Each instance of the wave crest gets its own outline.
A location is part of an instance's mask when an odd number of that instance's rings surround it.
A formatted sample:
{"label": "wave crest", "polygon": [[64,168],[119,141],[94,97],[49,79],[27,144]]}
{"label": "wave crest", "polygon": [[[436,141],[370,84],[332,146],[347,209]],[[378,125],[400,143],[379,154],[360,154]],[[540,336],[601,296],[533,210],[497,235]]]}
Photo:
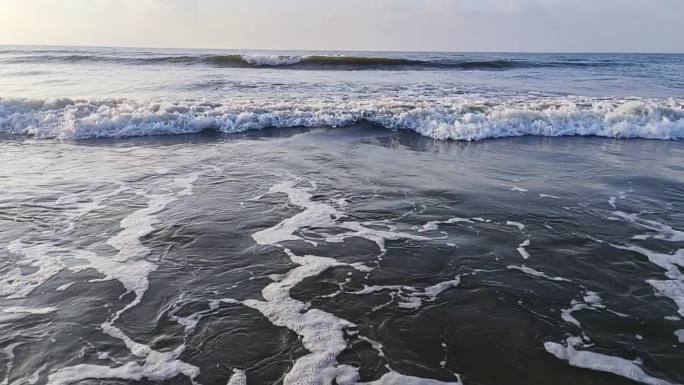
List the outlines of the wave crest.
{"label": "wave crest", "polygon": [[352,56],[338,55],[285,55],[254,53],[250,54],[206,55],[130,56],[67,52],[63,54],[42,51],[38,54],[10,57],[3,60],[9,63],[67,63],[108,62],[132,65],[172,64],[191,65],[206,65],[218,67],[235,67],[254,68],[273,67],[297,69],[328,70],[366,70],[370,69],[383,70],[431,70],[440,69],[463,70],[507,70],[519,68],[570,67],[591,67],[622,66],[630,64],[611,61],[547,61],[539,60],[535,61],[507,59],[476,60],[466,59],[416,59],[389,57]]}
{"label": "wave crest", "polygon": [[244,99],[221,103],[198,102],[194,101],[142,103],[124,99],[106,100],[54,99],[48,100],[0,99],[0,133],[30,136],[40,138],[75,139],[185,134],[209,130],[231,133],[267,128],[343,126],[367,122],[394,130],[409,130],[440,140],[464,140],[468,141],[528,135],[547,136],[562,136],[573,135],[623,138],[684,139],[684,101],[672,99],[665,100],[645,99],[599,99],[568,97],[559,99],[542,99],[526,101],[504,101],[457,99],[447,99],[428,104],[424,102],[389,99],[375,99],[354,101],[299,99],[276,101]]}

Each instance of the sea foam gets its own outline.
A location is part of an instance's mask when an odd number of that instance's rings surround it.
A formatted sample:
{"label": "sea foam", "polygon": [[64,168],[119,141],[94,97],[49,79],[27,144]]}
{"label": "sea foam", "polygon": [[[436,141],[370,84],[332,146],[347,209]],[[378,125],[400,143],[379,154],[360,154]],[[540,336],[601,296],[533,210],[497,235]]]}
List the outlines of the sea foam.
{"label": "sea foam", "polygon": [[[346,267],[366,272],[372,269],[362,264],[347,264],[331,258],[312,255],[298,255],[279,244],[286,241],[311,241],[299,235],[299,231],[306,228],[313,229],[327,242],[339,242],[351,237],[362,237],[376,243],[382,256],[385,252],[385,241],[391,239],[427,239],[410,233],[395,232],[391,226],[386,230],[379,230],[366,226],[369,224],[344,219],[345,213],[328,202],[313,201],[312,192],[318,187],[312,182],[309,187],[300,187],[298,181],[285,181],[272,186],[268,193],[285,193],[290,203],[304,210],[269,228],[253,233],[252,237],[257,244],[280,246],[296,266],[284,274],[272,277],[273,281],[262,290],[262,299],[249,299],[242,302],[245,306],[258,310],[275,325],[288,328],[302,337],[302,343],[309,353],[297,359],[283,380],[284,384],[312,385],[336,383],[342,385],[359,384],[359,368],[339,363],[336,358],[347,348],[348,342],[344,336],[358,334],[353,323],[318,309],[310,308],[310,304],[297,300],[290,295],[291,289],[306,279],[316,276],[331,268]],[[459,276],[451,280],[435,284],[420,291],[413,289],[398,305],[411,308],[420,307],[423,300],[434,301],[439,294],[451,287],[457,286],[460,282]],[[450,383],[403,375],[388,367],[389,371],[377,380],[368,384],[412,384],[450,385],[462,384],[457,374],[456,381]],[[362,336],[358,336],[383,355],[382,344]],[[332,235],[325,232],[334,228],[346,231]],[[237,384],[243,378],[240,372],[238,376]],[[231,299],[224,299],[225,302],[236,303]]]}
{"label": "sea foam", "polygon": [[568,337],[565,345],[552,342],[547,342],[543,345],[547,351],[558,358],[567,361],[570,365],[583,368],[611,373],[642,383],[652,385],[673,385],[669,382],[649,375],[635,362],[619,357],[606,355],[579,349],[582,345],[581,337]]}
{"label": "sea foam", "polygon": [[[183,177],[176,177],[165,183],[165,188],[160,194],[119,185],[117,189],[103,195],[92,195],[87,203],[79,203],[79,196],[64,196],[56,201],[54,205],[74,208],[66,211],[64,226],[57,234],[64,235],[74,229],[73,222],[82,216],[101,207],[104,200],[129,190],[147,200],[145,206],[132,212],[121,220],[119,232],[106,241],[117,253],[112,256],[101,255],[90,250],[78,248],[65,248],[49,241],[32,242],[22,238],[9,242],[8,249],[11,254],[19,258],[17,264],[34,267],[35,271],[25,275],[18,268],[0,276],[0,295],[9,298],[25,298],[49,279],[63,270],[79,271],[92,268],[103,276],[89,282],[96,282],[114,280],[119,281],[127,293],[134,293],[134,298],[107,320],[100,325],[102,332],[121,341],[136,359],[129,362],[121,362],[115,367],[83,363],[55,369],[48,376],[47,383],[53,385],[64,385],[87,379],[117,378],[131,380],[147,379],[157,381],[184,375],[193,381],[199,374],[198,368],[179,359],[185,348],[184,343],[169,351],[157,351],[148,345],[135,341],[114,324],[122,314],[138,304],[149,287],[149,274],[156,270],[158,257],[151,255],[150,249],[142,243],[142,237],[151,233],[159,221],[156,215],[173,202],[190,195],[200,173],[192,173]],[[55,307],[32,308],[16,306],[4,309],[3,313],[22,315],[46,315],[60,310]],[[57,290],[65,290],[69,284],[60,286]]]}
{"label": "sea foam", "polygon": [[[52,99],[48,100],[0,99],[0,133],[32,136],[37,138],[82,139],[88,138],[186,134],[209,130],[230,133],[273,127],[279,128],[298,127],[338,127],[366,122],[394,130],[409,130],[432,138],[470,141],[528,135],[545,136],[597,136],[619,138],[684,139],[684,101],[672,99],[596,99],[579,97],[549,98],[522,100],[501,100],[446,97],[427,101],[416,97],[400,98],[337,99],[333,97],[312,99],[295,97],[275,100],[238,98],[220,102],[194,101],[159,101],[143,102],[126,99],[97,100],[89,99]],[[271,60],[262,58],[253,60]]]}

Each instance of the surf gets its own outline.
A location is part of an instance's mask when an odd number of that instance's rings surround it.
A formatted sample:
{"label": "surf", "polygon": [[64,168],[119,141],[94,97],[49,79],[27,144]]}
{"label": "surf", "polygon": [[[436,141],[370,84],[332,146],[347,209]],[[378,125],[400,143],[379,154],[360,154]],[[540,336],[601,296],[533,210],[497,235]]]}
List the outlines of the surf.
{"label": "surf", "polygon": [[13,54],[0,60],[8,64],[73,63],[111,63],[127,65],[185,65],[245,68],[270,68],[312,70],[466,70],[498,71],[529,68],[600,67],[628,65],[624,63],[609,61],[543,60],[499,59],[420,58],[377,56],[335,55],[318,54],[304,55],[286,55],[266,53],[173,55],[133,54],[112,54],[96,52],[49,51],[26,52],[8,50],[0,51],[0,55],[5,54]]}
{"label": "surf", "polygon": [[45,139],[77,140],[82,139],[191,134],[211,130],[229,134],[268,128],[323,127],[341,127],[367,123],[393,130],[406,130],[439,140],[474,141],[530,135],[535,136],[597,136],[615,138],[642,138],[668,140],[684,138],[684,101],[676,99],[655,99],[587,98],[581,97],[484,100],[466,97],[439,98],[428,104],[419,99],[383,98],[369,98],[356,100],[292,98],[288,99],[235,99],[216,102],[192,100],[142,102],[130,99],[18,99],[0,98],[0,133]]}

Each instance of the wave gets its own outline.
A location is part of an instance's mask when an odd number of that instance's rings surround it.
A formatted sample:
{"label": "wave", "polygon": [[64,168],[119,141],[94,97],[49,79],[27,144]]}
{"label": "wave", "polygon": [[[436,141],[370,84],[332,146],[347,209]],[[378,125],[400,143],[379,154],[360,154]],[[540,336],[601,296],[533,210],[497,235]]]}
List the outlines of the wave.
{"label": "wave", "polygon": [[35,100],[25,99],[0,99],[0,133],[31,136],[36,138],[77,139],[187,134],[210,130],[231,133],[267,128],[310,127],[339,127],[367,122],[393,130],[409,130],[435,139],[471,141],[528,135],[547,136],[595,136],[621,138],[684,139],[684,99],[598,99],[574,97],[557,99],[544,98],[526,101],[484,100],[449,98],[428,103],[418,100],[384,99],[354,100],[321,99],[261,100],[238,99],[220,103],[192,101],[162,102],[141,102],[125,99],[104,100],[68,99]]}
{"label": "wave", "polygon": [[555,60],[551,61],[502,59],[482,60],[451,59],[411,59],[407,58],[330,55],[286,55],[252,54],[208,55],[129,56],[76,53],[71,52],[67,54],[40,54],[17,56],[6,58],[4,62],[15,63],[67,63],[98,62],[137,65],[165,64],[204,65],[221,67],[266,68],[278,67],[282,68],[324,70],[354,70],[383,69],[390,70],[415,69],[490,70],[507,70],[519,68],[574,67],[600,67],[624,65],[634,65],[609,60],[595,61]]}

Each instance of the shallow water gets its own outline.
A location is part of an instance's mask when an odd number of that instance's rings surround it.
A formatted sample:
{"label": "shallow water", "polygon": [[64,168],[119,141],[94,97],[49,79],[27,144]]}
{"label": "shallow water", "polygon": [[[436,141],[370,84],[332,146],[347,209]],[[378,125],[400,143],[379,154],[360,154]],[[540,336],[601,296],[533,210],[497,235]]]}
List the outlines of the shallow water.
{"label": "shallow water", "polygon": [[684,145],[678,141],[578,137],[558,138],[530,137],[478,142],[441,141],[366,125],[342,128],[274,129],[229,135],[213,134],[62,142],[13,136],[4,138],[0,146],[0,376],[4,384],[133,383],[225,384],[316,383],[441,384],[579,384],[683,384],[684,268]]}

